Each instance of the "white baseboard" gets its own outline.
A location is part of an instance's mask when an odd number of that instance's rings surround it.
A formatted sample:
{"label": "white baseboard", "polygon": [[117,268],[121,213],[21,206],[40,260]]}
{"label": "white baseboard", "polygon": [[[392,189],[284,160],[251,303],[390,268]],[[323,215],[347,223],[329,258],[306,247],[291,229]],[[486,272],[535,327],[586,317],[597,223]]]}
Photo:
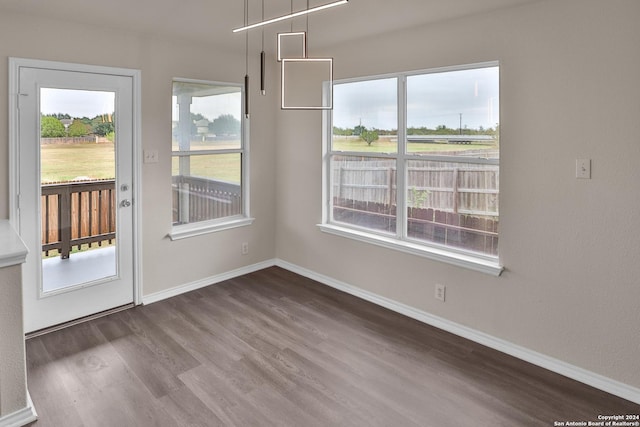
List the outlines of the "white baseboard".
{"label": "white baseboard", "polygon": [[0,427],[21,427],[33,422],[37,420],[37,414],[29,393],[27,391],[27,407],[24,408],[0,418]]}
{"label": "white baseboard", "polygon": [[268,260],[262,262],[244,267],[228,272],[213,276],[193,282],[177,286],[167,290],[143,296],[142,299],[142,304],[146,305],[166,299],[191,291],[195,290],[214,284],[250,273],[274,266],[275,264],[275,260]]}
{"label": "white baseboard", "polygon": [[481,332],[384,297],[287,262],[278,258],[274,264],[285,269],[360,298],[427,324],[483,345],[588,385],[624,399],[640,404],[640,389],[620,382],[562,361]]}

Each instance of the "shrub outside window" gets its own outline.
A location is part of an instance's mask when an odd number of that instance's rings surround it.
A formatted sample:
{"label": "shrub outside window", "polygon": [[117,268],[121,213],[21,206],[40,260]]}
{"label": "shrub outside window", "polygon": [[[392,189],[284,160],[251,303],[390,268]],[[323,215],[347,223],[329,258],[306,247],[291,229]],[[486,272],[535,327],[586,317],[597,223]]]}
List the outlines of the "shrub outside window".
{"label": "shrub outside window", "polygon": [[322,230],[362,238],[373,243],[383,242],[385,246],[395,246],[445,260],[448,256],[455,265],[461,259],[486,266],[494,273],[503,271],[498,265],[499,183],[499,67],[497,62],[334,82],[334,110],[325,114],[326,137],[325,154],[325,186],[326,208]]}
{"label": "shrub outside window", "polygon": [[172,102],[172,238],[176,236],[199,234],[207,230],[225,228],[230,224],[242,225],[247,217],[245,173],[247,152],[242,109],[242,86],[236,84],[183,80],[174,80]]}

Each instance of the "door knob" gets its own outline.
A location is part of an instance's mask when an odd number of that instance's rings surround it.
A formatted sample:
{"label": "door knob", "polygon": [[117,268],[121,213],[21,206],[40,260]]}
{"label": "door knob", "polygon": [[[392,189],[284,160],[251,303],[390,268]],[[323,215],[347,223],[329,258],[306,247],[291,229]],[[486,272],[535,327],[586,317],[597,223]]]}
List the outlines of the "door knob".
{"label": "door knob", "polygon": [[127,199],[125,199],[120,202],[120,207],[127,207],[131,206],[131,201]]}

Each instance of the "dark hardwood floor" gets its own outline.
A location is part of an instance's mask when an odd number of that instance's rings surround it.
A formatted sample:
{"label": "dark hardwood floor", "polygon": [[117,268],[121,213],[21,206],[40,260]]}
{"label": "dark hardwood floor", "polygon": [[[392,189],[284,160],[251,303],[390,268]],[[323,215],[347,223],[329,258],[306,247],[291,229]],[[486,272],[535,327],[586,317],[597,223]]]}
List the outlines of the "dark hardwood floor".
{"label": "dark hardwood floor", "polygon": [[275,267],[143,307],[139,307],[27,340],[28,386],[39,416],[34,427],[57,426],[386,426],[553,426],[555,421],[598,421],[598,415],[639,414],[639,406],[376,306]]}

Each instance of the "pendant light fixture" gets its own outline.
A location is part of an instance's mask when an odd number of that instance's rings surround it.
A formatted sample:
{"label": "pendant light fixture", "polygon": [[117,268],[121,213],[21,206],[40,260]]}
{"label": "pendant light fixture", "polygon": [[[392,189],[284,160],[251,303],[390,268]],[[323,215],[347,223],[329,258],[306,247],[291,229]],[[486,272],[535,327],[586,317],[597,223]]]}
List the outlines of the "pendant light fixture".
{"label": "pendant light fixture", "polygon": [[270,19],[265,21],[264,19],[260,22],[255,23],[250,25],[246,21],[244,26],[233,30],[234,34],[235,33],[248,30],[270,24],[297,17],[316,12],[333,7],[346,4],[348,3],[348,0],[341,0],[330,3],[311,8],[308,8],[297,12]]}
{"label": "pendant light fixture", "polygon": [[[278,56],[281,63],[281,110],[331,110],[333,106],[333,59],[311,57],[307,55],[306,43],[309,35],[309,14],[306,18],[306,31],[295,33],[285,33],[279,34]],[[282,36],[294,40],[302,35],[302,55],[294,53],[294,55],[287,54],[280,44]],[[307,10],[311,10],[309,6],[309,0],[306,0]]]}
{"label": "pendant light fixture", "polygon": [[[315,7],[310,7],[309,0],[306,0],[306,9],[294,13],[293,0],[291,0],[291,14],[268,20],[264,20],[265,8],[262,0],[262,21],[258,23],[249,25],[248,0],[244,1],[244,27],[232,31],[237,32],[300,16],[306,16],[306,31],[293,32],[293,21],[291,21],[291,28],[289,33],[278,33],[277,59],[281,64],[281,110],[329,110],[333,108],[333,58],[309,58],[307,51],[307,40],[309,28],[309,13],[348,3],[348,0],[341,0]],[[245,54],[244,109],[245,117],[249,119],[249,104],[250,100],[249,89],[249,38],[247,30],[245,36]],[[264,48],[265,32],[263,27],[262,32],[262,49],[260,53],[260,93],[266,96],[266,54]]]}

